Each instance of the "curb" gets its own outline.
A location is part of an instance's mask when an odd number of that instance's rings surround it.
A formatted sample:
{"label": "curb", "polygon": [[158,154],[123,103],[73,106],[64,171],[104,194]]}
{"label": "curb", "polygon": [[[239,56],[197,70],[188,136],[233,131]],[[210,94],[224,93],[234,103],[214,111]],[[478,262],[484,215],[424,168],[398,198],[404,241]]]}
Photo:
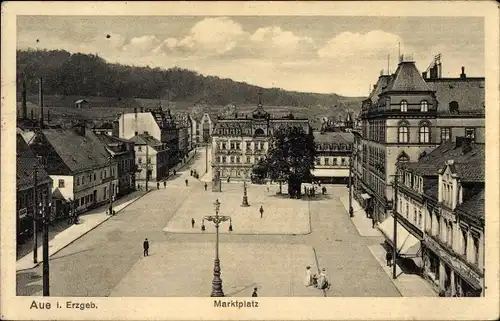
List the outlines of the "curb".
{"label": "curb", "polygon": [[[110,215],[107,215],[105,219],[100,222],[71,241],[55,251],[49,256],[49,260],[54,255],[65,248],[73,243],[99,226],[114,216]],[[118,213],[144,196],[150,192],[151,191],[146,191],[145,193],[139,196],[128,204],[123,207],[115,213]],[[43,263],[43,259],[42,261],[38,261],[35,265],[29,268],[22,269],[18,270],[16,270],[16,274],[18,272],[29,270],[37,267],[41,264]]]}

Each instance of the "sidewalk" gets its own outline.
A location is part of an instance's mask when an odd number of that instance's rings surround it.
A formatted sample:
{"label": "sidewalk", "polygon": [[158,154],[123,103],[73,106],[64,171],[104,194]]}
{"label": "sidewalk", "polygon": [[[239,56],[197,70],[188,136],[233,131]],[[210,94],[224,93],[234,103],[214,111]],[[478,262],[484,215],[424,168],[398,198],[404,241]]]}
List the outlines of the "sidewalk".
{"label": "sidewalk", "polygon": [[[357,201],[353,197],[352,201],[352,205],[353,209],[354,217],[351,217],[351,220],[355,226],[357,230],[360,235],[366,237],[381,236],[381,233],[376,228],[372,228],[372,223],[371,219],[367,218],[366,213]],[[347,193],[346,195],[339,197],[347,213],[349,213],[349,198]]]}
{"label": "sidewalk", "polygon": [[392,267],[387,266],[385,258],[386,250],[380,245],[367,246],[371,252],[386,273],[391,279],[391,280],[403,297],[436,297],[438,295],[425,280],[416,274],[407,274],[402,271],[398,265],[396,265],[396,277],[395,281],[392,277]]}
{"label": "sidewalk", "polygon": [[[397,276],[396,280],[392,279],[392,267],[387,267],[385,258],[386,251],[380,243],[375,245],[368,246],[369,250],[383,269],[391,279],[391,280],[403,297],[433,297],[437,296],[434,290],[429,286],[427,282],[418,275],[414,274],[405,274],[397,265]],[[354,198],[352,200],[352,204],[355,216],[350,218],[361,236],[368,237],[383,237],[378,228],[372,229],[372,220],[366,217],[366,213]],[[348,213],[349,202],[348,193],[346,195],[339,197],[347,213]]]}
{"label": "sidewalk", "polygon": [[[80,216],[80,224],[73,225],[56,235],[53,239],[49,241],[49,257],[53,255],[98,226],[113,216],[105,214],[108,206],[109,205],[105,205],[85,213]],[[19,271],[34,268],[43,262],[43,245],[37,248],[38,263],[33,263],[33,252],[31,252],[20,259],[16,263],[16,271]],[[140,191],[136,191],[118,200],[114,203],[113,207],[117,213],[140,198],[147,193]]]}

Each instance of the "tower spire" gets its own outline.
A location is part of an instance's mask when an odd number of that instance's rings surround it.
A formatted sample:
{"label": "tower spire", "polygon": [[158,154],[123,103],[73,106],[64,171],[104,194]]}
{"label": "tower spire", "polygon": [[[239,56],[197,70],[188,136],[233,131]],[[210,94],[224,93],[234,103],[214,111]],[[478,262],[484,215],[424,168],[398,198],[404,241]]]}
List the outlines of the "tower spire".
{"label": "tower spire", "polygon": [[262,92],[263,91],[259,90],[258,95],[258,107],[262,107]]}

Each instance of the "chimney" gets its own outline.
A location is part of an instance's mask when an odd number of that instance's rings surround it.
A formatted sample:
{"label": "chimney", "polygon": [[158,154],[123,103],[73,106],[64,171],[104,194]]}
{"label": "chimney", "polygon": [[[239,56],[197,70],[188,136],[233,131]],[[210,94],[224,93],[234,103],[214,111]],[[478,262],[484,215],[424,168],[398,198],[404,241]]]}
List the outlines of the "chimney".
{"label": "chimney", "polygon": [[40,129],[43,129],[43,78],[40,78],[39,81],[39,96],[40,114]]}
{"label": "chimney", "polygon": [[466,79],[465,69],[466,68],[462,66],[461,68],[461,72],[460,77],[462,79]]}
{"label": "chimney", "polygon": [[422,72],[422,77],[423,79],[427,79],[427,72]]}
{"label": "chimney", "polygon": [[438,78],[442,78],[442,66],[440,60],[437,65],[437,76]]}
{"label": "chimney", "polygon": [[433,65],[433,67],[431,67],[430,72],[430,79],[436,79],[437,77],[437,65]]}
{"label": "chimney", "polygon": [[23,81],[22,98],[22,119],[27,119],[27,105],[26,88],[26,82],[23,74]]}

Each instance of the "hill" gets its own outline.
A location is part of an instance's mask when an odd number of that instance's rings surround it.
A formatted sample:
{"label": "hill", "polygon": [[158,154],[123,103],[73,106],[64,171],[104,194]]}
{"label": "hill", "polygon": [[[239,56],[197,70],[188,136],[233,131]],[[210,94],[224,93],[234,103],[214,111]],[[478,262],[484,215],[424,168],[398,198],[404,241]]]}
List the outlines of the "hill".
{"label": "hill", "polygon": [[130,66],[108,63],[97,55],[77,53],[72,54],[62,50],[17,50],[17,85],[18,101],[21,100],[23,74],[26,82],[29,102],[38,103],[38,78],[43,77],[44,105],[50,107],[59,107],[72,108],[75,100],[85,98],[90,102],[91,108],[101,107],[117,109],[156,105],[160,101],[174,101],[186,109],[198,104],[217,109],[231,103],[241,106],[255,106],[258,92],[261,91],[263,100],[266,106],[279,106],[303,109],[312,116],[317,114],[330,115],[345,114],[345,109],[359,110],[360,102],[363,98],[357,97],[343,97],[336,94],[322,94],[287,91],[279,88],[263,88],[245,83],[217,77],[201,75],[195,71],[175,67],[170,69]]}

